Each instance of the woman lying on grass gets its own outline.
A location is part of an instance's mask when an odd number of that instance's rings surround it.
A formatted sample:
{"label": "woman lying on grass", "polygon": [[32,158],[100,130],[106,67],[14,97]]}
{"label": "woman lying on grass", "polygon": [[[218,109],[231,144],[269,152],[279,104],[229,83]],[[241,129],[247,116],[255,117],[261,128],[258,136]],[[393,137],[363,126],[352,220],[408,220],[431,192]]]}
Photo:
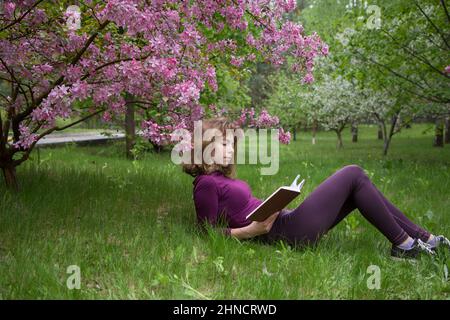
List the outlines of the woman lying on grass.
{"label": "woman lying on grass", "polygon": [[223,218],[227,223],[227,227],[220,230],[227,235],[242,239],[256,238],[266,243],[283,240],[294,246],[314,244],[326,233],[356,209],[392,243],[391,257],[395,259],[414,259],[420,254],[434,255],[438,246],[450,248],[450,242],[445,236],[435,236],[412,222],[379,191],[359,165],[347,165],[336,171],[324,181],[294,210],[284,209],[275,213],[263,222],[250,221],[244,218],[264,200],[254,197],[248,184],[244,181],[235,178],[236,152],[237,138],[226,140],[226,129],[237,129],[224,117],[202,120],[202,133],[209,129],[220,130],[223,139],[202,140],[202,153],[209,144],[214,143],[210,148],[212,156],[217,152],[223,151],[223,161],[215,162],[209,165],[204,162],[200,164],[194,164],[194,151],[192,155],[191,164],[183,164],[183,171],[195,177],[193,195],[198,223],[204,227],[206,222],[214,226]]}

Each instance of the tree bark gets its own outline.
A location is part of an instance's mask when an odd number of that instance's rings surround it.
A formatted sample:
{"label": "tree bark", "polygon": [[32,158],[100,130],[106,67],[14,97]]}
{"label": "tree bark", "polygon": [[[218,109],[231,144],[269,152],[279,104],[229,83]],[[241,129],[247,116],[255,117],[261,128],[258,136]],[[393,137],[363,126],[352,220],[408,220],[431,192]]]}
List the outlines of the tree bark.
{"label": "tree bark", "polygon": [[387,129],[385,124],[383,121],[382,124],[383,134],[384,140],[383,155],[386,156],[388,152],[389,147],[393,136],[395,133],[398,117],[398,113],[392,117],[390,126],[389,133],[388,134]]}
{"label": "tree bark", "polygon": [[378,125],[378,140],[383,140],[383,131],[381,125]]}
{"label": "tree bark", "polygon": [[352,142],[356,143],[358,140],[358,128],[357,124],[353,124],[353,122],[351,127],[352,137]]}
{"label": "tree bark", "polygon": [[149,141],[152,145],[155,152],[157,153],[161,153],[164,148],[164,146],[160,145],[154,143],[149,140]]}
{"label": "tree bark", "polygon": [[383,152],[384,157],[385,156],[387,155],[391,140],[392,137],[390,137],[384,140]]}
{"label": "tree bark", "polygon": [[397,119],[394,129],[395,131],[399,131],[400,130],[402,125],[402,121],[403,121],[400,115],[399,116],[398,114]]}
{"label": "tree bark", "polygon": [[126,155],[128,159],[134,159],[134,156],[132,151],[135,144],[135,108],[134,104],[130,103],[126,105],[125,123],[126,141]]}
{"label": "tree bark", "polygon": [[444,122],[442,118],[437,118],[435,121],[435,135],[433,145],[435,147],[443,147],[444,145]]}
{"label": "tree bark", "polygon": [[312,144],[314,145],[316,144],[316,140],[317,126],[317,120],[314,120],[312,126]]}
{"label": "tree bark", "polygon": [[337,145],[337,149],[341,149],[343,146],[342,136],[341,131],[337,130],[336,129],[337,139],[338,137]]}
{"label": "tree bark", "polygon": [[445,134],[444,141],[447,145],[448,144],[450,143],[450,117],[446,117],[445,124]]}
{"label": "tree bark", "polygon": [[17,192],[19,191],[18,179],[17,178],[15,165],[6,164],[2,169],[5,183],[7,188],[12,191]]}

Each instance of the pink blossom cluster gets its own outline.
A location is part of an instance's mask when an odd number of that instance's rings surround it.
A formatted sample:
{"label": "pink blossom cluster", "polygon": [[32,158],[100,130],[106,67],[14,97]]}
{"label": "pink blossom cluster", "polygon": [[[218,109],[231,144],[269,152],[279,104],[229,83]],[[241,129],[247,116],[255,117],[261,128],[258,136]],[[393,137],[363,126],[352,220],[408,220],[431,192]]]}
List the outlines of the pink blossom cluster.
{"label": "pink blossom cluster", "polygon": [[207,67],[206,72],[206,76],[207,82],[213,92],[215,92],[218,90],[218,86],[217,81],[215,69],[214,67],[210,65],[210,66]]}
{"label": "pink blossom cluster", "polygon": [[236,124],[241,127],[245,127],[264,128],[268,129],[273,128],[278,128],[278,137],[280,142],[284,144],[289,144],[291,136],[289,132],[285,132],[283,128],[280,126],[279,117],[270,115],[266,109],[262,109],[259,115],[256,115],[254,108],[251,108],[246,108],[242,109],[239,117],[235,121]]}
{"label": "pink blossom cluster", "polygon": [[241,110],[241,114],[237,120],[238,125],[247,127],[264,128],[269,128],[276,127],[279,123],[279,117],[270,115],[266,109],[262,109],[259,115],[257,116],[253,107],[251,108],[245,108]]}
{"label": "pink blossom cluster", "polygon": [[282,127],[280,127],[278,133],[279,141],[284,144],[289,144],[291,139],[291,135],[289,131],[287,132],[286,133]]}
{"label": "pink blossom cluster", "polygon": [[70,106],[73,96],[69,94],[70,88],[64,85],[61,85],[54,88],[43,101],[39,107],[33,110],[31,116],[33,121],[40,122],[46,122],[46,126],[45,124],[44,127],[48,127],[53,126],[55,121],[57,117],[68,118],[72,115],[72,110]]}
{"label": "pink blossom cluster", "polygon": [[38,135],[34,133],[30,133],[30,129],[26,126],[21,123],[19,126],[19,131],[20,133],[19,140],[13,143],[13,146],[18,148],[29,149],[32,144],[37,140]]}
{"label": "pink blossom cluster", "polygon": [[177,101],[179,105],[185,104],[189,104],[190,102],[194,102],[198,100],[200,96],[200,89],[196,86],[194,82],[189,80],[182,83],[176,84],[173,88],[173,93],[178,96],[178,97]]}
{"label": "pink blossom cluster", "polygon": [[219,117],[223,116],[227,116],[228,111],[226,107],[222,107],[220,110],[215,104],[210,104],[208,107],[208,108],[210,111],[212,116]]}
{"label": "pink blossom cluster", "polygon": [[53,67],[47,63],[43,63],[45,64],[31,66],[33,67],[31,69],[35,75],[40,76],[50,73],[53,69]]}
{"label": "pink blossom cluster", "polygon": [[255,111],[253,107],[249,108],[243,108],[241,111],[239,118],[237,119],[237,123],[239,126],[246,127],[254,127],[256,123],[255,118]]}
{"label": "pink blossom cluster", "polygon": [[221,52],[229,51],[232,52],[236,51],[238,47],[235,40],[233,39],[227,39],[223,40],[219,40],[215,42],[209,43],[207,47],[210,52],[216,51]]}
{"label": "pink blossom cluster", "polygon": [[245,58],[246,57],[238,57],[232,56],[230,61],[230,65],[231,64],[237,67],[238,67],[242,66],[243,62]]}
{"label": "pink blossom cluster", "polygon": [[177,137],[174,133],[178,129],[187,129],[187,125],[185,124],[184,120],[179,123],[175,124],[169,124],[163,125],[159,124],[155,121],[151,120],[144,120],[141,125],[143,136],[151,141],[155,145],[163,146],[173,141],[177,141]]}
{"label": "pink blossom cluster", "polygon": [[256,121],[256,127],[261,128],[269,128],[277,126],[279,123],[279,118],[276,116],[272,116],[268,113],[266,109],[263,109],[260,113]]}

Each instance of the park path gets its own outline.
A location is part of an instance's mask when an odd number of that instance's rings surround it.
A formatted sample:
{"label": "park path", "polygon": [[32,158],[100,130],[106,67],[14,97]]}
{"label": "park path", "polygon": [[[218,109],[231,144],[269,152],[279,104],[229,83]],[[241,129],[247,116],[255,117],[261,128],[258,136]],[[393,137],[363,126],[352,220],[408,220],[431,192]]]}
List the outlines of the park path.
{"label": "park path", "polygon": [[[36,144],[36,146],[45,146],[62,145],[68,143],[93,144],[107,142],[107,141],[125,139],[125,133],[121,131],[117,130],[87,130],[80,132],[69,132],[53,133],[43,137]],[[142,131],[139,130],[135,135],[142,135]],[[13,138],[9,137],[9,142]]]}
{"label": "park path", "polygon": [[101,132],[106,132],[109,134],[103,134],[100,132],[90,131],[84,132],[76,132],[58,133],[50,134],[45,136],[36,143],[37,146],[56,145],[60,144],[64,144],[73,142],[78,143],[99,143],[109,141],[111,140],[124,139],[126,135],[122,132],[114,130],[107,131],[106,130]]}

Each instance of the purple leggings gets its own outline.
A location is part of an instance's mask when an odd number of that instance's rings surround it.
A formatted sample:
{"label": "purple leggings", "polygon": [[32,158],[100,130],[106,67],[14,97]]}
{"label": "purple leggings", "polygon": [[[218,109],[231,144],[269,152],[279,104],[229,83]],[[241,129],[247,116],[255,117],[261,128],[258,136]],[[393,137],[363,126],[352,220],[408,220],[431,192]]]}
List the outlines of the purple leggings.
{"label": "purple leggings", "polygon": [[325,234],[355,209],[359,209],[362,215],[384,235],[392,244],[397,245],[406,240],[408,236],[427,241],[430,235],[428,232],[411,222],[402,212],[386,199],[370,180],[361,167],[357,165],[347,165],[338,170],[324,181],[294,210],[283,209],[275,221],[270,232],[259,237],[265,242],[284,240],[294,245],[301,244],[314,244]]}

